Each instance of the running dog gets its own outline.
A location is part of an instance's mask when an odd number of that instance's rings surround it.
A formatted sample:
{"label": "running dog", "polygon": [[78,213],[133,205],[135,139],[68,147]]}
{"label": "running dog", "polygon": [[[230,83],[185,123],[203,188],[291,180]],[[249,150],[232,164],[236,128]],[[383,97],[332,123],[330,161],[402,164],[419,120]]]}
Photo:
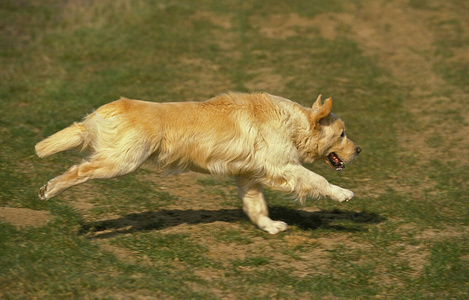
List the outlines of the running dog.
{"label": "running dog", "polygon": [[100,107],[81,122],[73,124],[38,143],[35,148],[37,155],[42,158],[59,152],[76,148],[89,151],[90,156],[80,164],[72,166],[63,174],[51,180],[39,190],[39,197],[45,201],[71,187],[98,178],[110,178],[127,174],[136,170],[147,160],[151,160],[163,171],[171,173],[190,170],[205,173],[235,176],[239,196],[243,202],[243,209],[253,223],[272,235],[287,229],[287,223],[270,219],[263,193],[263,186],[293,194],[302,201],[307,197],[327,197],[340,202],[351,200],[354,192],[329,183],[326,179],[304,167],[301,163],[309,163],[319,159],[324,161],[337,171],[343,170],[346,165],[358,157],[361,149],[346,136],[343,122],[331,112],[332,98],[325,100],[323,105],[320,95],[310,109],[287,99],[265,93],[246,94],[229,92],[203,102],[185,102],[157,103],[123,98]]}

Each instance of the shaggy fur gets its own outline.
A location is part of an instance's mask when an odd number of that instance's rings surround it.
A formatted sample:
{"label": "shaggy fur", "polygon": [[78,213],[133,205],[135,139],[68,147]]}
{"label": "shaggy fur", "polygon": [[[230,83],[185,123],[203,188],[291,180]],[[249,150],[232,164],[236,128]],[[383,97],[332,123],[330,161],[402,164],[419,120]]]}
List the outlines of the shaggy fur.
{"label": "shaggy fur", "polygon": [[76,148],[90,151],[90,157],[80,164],[73,166],[63,174],[49,181],[39,192],[40,199],[47,200],[71,187],[98,178],[110,178],[134,172],[147,159],[153,160],[163,172],[180,172],[190,170],[206,173],[235,176],[239,194],[244,204],[244,210],[254,224],[272,234],[285,230],[288,224],[268,218],[267,206],[262,191],[263,186],[294,194],[301,199],[308,197],[329,197],[338,201],[348,201],[354,196],[353,192],[331,184],[324,178],[303,167],[301,163],[322,159],[339,171],[358,156],[361,149],[345,136],[343,122],[331,113],[332,99],[327,99],[322,105],[320,95],[311,109],[305,108],[290,100],[264,93],[250,94],[226,93],[204,102],[161,103],[130,100],[124,98],[102,106],[79,123],[75,123],[40,142],[35,147],[37,155],[42,158],[58,152]]}

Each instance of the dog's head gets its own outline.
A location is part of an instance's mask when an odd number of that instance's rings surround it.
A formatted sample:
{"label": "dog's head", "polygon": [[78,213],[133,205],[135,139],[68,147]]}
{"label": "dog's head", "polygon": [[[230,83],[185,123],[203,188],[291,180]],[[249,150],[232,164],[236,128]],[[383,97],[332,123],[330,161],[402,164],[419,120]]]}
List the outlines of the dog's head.
{"label": "dog's head", "polygon": [[338,171],[344,170],[346,164],[350,163],[357,158],[362,149],[346,137],[344,122],[331,112],[332,106],[332,98],[325,99],[324,104],[321,103],[321,95],[319,95],[311,110],[310,117],[310,123],[316,137],[317,155],[333,168]]}

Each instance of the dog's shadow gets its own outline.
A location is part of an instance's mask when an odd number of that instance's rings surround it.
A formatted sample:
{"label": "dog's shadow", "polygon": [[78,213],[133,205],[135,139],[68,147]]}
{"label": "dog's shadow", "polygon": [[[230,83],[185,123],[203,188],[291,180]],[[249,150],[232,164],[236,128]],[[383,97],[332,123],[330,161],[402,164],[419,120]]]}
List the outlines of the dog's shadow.
{"label": "dog's shadow", "polygon": [[[203,209],[199,210],[163,210],[129,214],[119,218],[87,223],[83,224],[80,229],[80,233],[87,235],[93,238],[111,238],[118,235],[138,231],[160,230],[165,228],[177,226],[183,224],[198,224],[220,222],[237,222],[248,219],[241,209],[230,209],[208,210]],[[374,213],[366,212],[357,212],[337,210],[327,211],[312,211],[298,210],[277,206],[269,207],[271,219],[286,221],[290,225],[296,226],[304,230],[323,228],[326,229],[351,232],[354,231],[365,231],[366,229],[362,224],[379,224],[387,219]]]}

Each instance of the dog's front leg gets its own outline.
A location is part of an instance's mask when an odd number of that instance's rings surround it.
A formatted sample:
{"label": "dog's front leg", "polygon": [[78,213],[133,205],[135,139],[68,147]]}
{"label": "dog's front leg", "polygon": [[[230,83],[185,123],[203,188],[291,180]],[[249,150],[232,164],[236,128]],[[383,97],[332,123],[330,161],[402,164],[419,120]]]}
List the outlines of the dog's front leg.
{"label": "dog's front leg", "polygon": [[300,165],[290,165],[279,178],[283,180],[276,180],[284,183],[283,184],[272,185],[272,187],[283,191],[297,194],[300,198],[311,197],[315,198],[320,197],[328,197],[336,201],[341,202],[348,201],[354,197],[354,193],[347,189],[331,184],[323,177],[311,171]]}
{"label": "dog's front leg", "polygon": [[[333,184],[331,184],[323,177],[307,169],[302,167],[304,174],[299,176],[303,179],[307,180],[306,184],[307,184],[306,190],[307,194],[314,196],[324,196],[336,201],[341,202],[349,201],[354,197],[354,193],[349,190]],[[304,187],[299,185],[300,190]]]}
{"label": "dog's front leg", "polygon": [[333,200],[340,202],[348,201],[352,199],[354,196],[354,192],[350,190],[342,188],[342,187],[336,185],[330,184],[330,188],[331,192],[330,191],[329,197]]}
{"label": "dog's front leg", "polygon": [[253,182],[248,178],[238,176],[236,179],[238,189],[238,193],[243,202],[243,209],[253,223],[263,230],[271,234],[275,234],[281,231],[286,230],[288,226],[285,222],[272,220],[268,216],[268,210],[263,193],[261,184],[259,183]]}

